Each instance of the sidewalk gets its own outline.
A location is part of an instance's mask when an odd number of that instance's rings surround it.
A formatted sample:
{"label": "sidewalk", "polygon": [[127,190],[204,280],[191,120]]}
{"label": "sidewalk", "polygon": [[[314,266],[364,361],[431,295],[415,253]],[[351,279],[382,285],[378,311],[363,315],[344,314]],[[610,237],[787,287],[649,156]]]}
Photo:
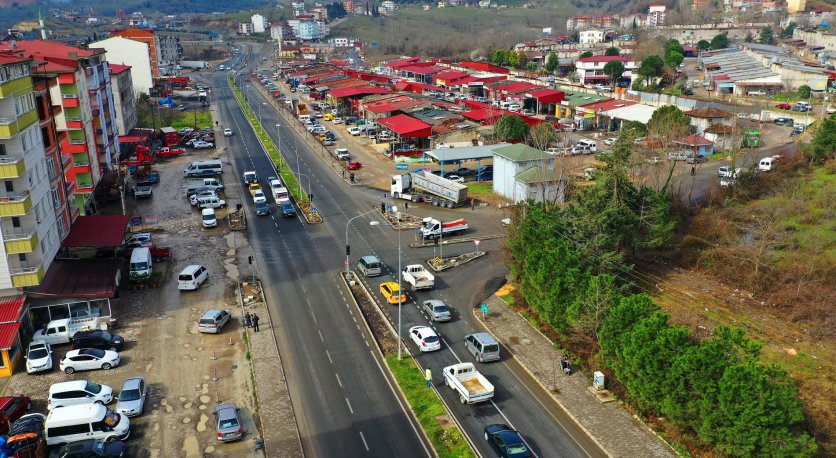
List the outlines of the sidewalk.
{"label": "sidewalk", "polygon": [[474,315],[519,362],[529,373],[556,401],[601,447],[609,455],[615,457],[675,457],[675,453],[649,430],[615,402],[606,404],[600,402],[587,389],[592,383],[591,377],[581,373],[566,376],[561,373],[556,377],[552,377],[555,362],[559,365],[561,355],[543,335],[518,313],[508,307],[506,303],[495,294],[486,301],[490,310],[484,320],[478,308],[474,309]]}

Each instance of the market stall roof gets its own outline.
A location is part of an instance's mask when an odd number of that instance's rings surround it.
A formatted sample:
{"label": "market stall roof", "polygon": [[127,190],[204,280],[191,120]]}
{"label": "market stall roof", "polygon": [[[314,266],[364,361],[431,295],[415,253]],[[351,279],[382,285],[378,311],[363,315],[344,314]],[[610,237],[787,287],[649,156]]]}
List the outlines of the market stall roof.
{"label": "market stall roof", "polygon": [[508,143],[500,143],[496,144],[468,147],[456,148],[444,148],[429,150],[424,153],[427,155],[434,158],[441,163],[453,163],[463,161],[487,159],[493,157],[494,150],[511,145]]}
{"label": "market stall roof", "polygon": [[611,118],[618,119],[625,121],[635,121],[643,124],[647,124],[658,107],[654,107],[649,105],[639,104],[617,108],[601,112],[600,114],[607,116]]}
{"label": "market stall roof", "polygon": [[10,323],[0,324],[0,350],[9,350],[13,347],[19,333],[19,330],[22,324],[21,322]]}
{"label": "market stall roof", "polygon": [[410,116],[403,114],[393,116],[379,119],[377,123],[393,131],[399,135],[406,138],[423,137],[427,137],[431,135],[432,127],[431,125]]}
{"label": "market stall roof", "polygon": [[23,295],[18,295],[14,296],[9,296],[5,297],[0,300],[0,323],[8,323],[17,321],[20,317],[25,299]]}
{"label": "market stall roof", "polygon": [[365,86],[363,87],[349,87],[337,89],[330,91],[329,95],[335,98],[341,98],[362,95],[385,94],[389,94],[393,92],[387,89],[371,86]]}
{"label": "market stall roof", "polygon": [[525,97],[537,99],[538,102],[543,104],[556,103],[560,103],[564,98],[564,92],[556,89],[545,88],[543,89],[533,90],[525,93]]}
{"label": "market stall roof", "polygon": [[79,216],[76,221],[72,226],[70,232],[63,243],[63,247],[74,248],[83,247],[87,248],[96,247],[111,247],[120,246],[128,226],[129,217],[120,215],[90,215],[86,216]]}
{"label": "market stall roof", "polygon": [[97,298],[113,298],[118,290],[117,278],[119,278],[123,262],[122,258],[114,259],[79,260],[67,261],[54,261],[40,285],[29,290],[28,295],[35,297]]}

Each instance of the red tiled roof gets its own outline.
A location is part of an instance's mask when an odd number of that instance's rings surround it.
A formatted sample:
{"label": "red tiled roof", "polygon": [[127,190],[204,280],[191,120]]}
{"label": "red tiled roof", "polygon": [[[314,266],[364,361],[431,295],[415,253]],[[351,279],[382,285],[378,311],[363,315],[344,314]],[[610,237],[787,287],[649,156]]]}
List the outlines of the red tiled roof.
{"label": "red tiled roof", "polygon": [[130,66],[118,64],[111,63],[109,64],[110,74],[118,74],[130,69],[132,67]]}
{"label": "red tiled roof", "polygon": [[341,98],[359,95],[388,94],[393,92],[386,89],[370,86],[364,86],[362,87],[349,87],[337,89],[330,91],[328,94],[335,98]]}
{"label": "red tiled roof", "polygon": [[704,146],[713,145],[713,142],[703,137],[696,135],[692,134],[674,142],[675,143],[681,144],[689,146]]}
{"label": "red tiled roof", "polygon": [[72,226],[70,232],[62,244],[66,247],[110,247],[122,245],[121,244],[128,226],[129,217],[120,215],[90,215],[86,216],[80,216]]}
{"label": "red tiled roof", "polygon": [[25,300],[24,296],[21,295],[17,296],[8,296],[0,299],[0,323],[8,323],[17,321],[20,317],[21,311]]}
{"label": "red tiled roof", "polygon": [[398,71],[407,72],[422,75],[430,75],[438,73],[443,71],[445,69],[441,68],[432,66],[411,65],[399,68]]}
{"label": "red tiled roof", "polygon": [[10,323],[0,324],[0,350],[7,350],[11,349],[18,336],[20,327],[21,327],[22,323],[18,322]]}
{"label": "red tiled roof", "polygon": [[403,114],[393,116],[379,119],[378,118],[377,123],[391,130],[404,137],[425,137],[431,135],[432,126],[424,122],[410,116]]}

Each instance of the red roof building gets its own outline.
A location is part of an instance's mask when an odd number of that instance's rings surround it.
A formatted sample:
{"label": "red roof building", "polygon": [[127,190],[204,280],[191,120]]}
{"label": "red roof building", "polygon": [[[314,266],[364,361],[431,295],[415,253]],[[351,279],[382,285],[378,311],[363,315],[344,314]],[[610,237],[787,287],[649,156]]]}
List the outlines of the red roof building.
{"label": "red roof building", "polygon": [[403,114],[393,116],[379,119],[376,123],[394,132],[403,138],[408,138],[429,137],[432,133],[432,126],[424,122],[410,116]]}
{"label": "red roof building", "polygon": [[457,64],[458,66],[463,68],[485,72],[505,74],[511,73],[509,69],[499,66],[494,65],[486,62],[462,61]]}
{"label": "red roof building", "polygon": [[448,87],[458,84],[457,82],[469,77],[471,76],[468,73],[456,71],[444,71],[434,75],[434,82],[436,85]]}

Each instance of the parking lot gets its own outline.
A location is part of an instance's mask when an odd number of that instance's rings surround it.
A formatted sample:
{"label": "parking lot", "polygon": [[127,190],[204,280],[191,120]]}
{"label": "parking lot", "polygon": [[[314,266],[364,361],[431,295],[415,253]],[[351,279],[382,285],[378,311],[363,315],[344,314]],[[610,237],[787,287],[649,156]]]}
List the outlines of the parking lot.
{"label": "parking lot", "polygon": [[[253,418],[253,399],[247,350],[242,340],[241,313],[236,288],[241,272],[237,269],[242,256],[246,265],[247,242],[243,233],[230,232],[226,223],[226,209],[218,209],[219,227],[211,229],[202,229],[200,213],[185,199],[183,170],[193,161],[224,155],[223,148],[204,150],[189,150],[182,156],[155,163],[153,169],[160,173],[160,183],[154,185],[152,198],[140,200],[127,199],[127,215],[155,216],[160,222],[151,230],[156,247],[171,247],[173,259],[153,265],[162,274],[159,288],[135,289],[129,285],[127,272],[123,272],[119,299],[112,300],[112,309],[119,326],[111,332],[124,337],[126,342],[119,366],[109,370],[84,371],[69,375],[59,371],[57,362],[69,348],[66,344],[55,347],[54,368],[47,373],[30,375],[21,370],[11,377],[5,390],[7,394],[25,393],[34,400],[33,411],[46,413],[46,401],[50,384],[71,380],[88,380],[107,385],[117,393],[126,377],[143,376],[148,381],[149,390],[144,414],[131,419],[131,437],[126,441],[130,457],[154,457],[245,456],[252,450],[257,433]],[[212,411],[217,402],[235,402],[240,409],[245,435],[241,441],[229,443],[217,441]],[[219,335],[198,333],[198,320],[203,311],[212,308],[227,309],[233,317]],[[177,287],[177,275],[186,265],[201,264],[208,267],[209,279],[196,291],[180,291]],[[228,183],[226,199],[232,206],[241,199],[237,187]],[[236,179],[225,158],[226,178]],[[121,213],[120,208],[107,208],[101,213]]]}

